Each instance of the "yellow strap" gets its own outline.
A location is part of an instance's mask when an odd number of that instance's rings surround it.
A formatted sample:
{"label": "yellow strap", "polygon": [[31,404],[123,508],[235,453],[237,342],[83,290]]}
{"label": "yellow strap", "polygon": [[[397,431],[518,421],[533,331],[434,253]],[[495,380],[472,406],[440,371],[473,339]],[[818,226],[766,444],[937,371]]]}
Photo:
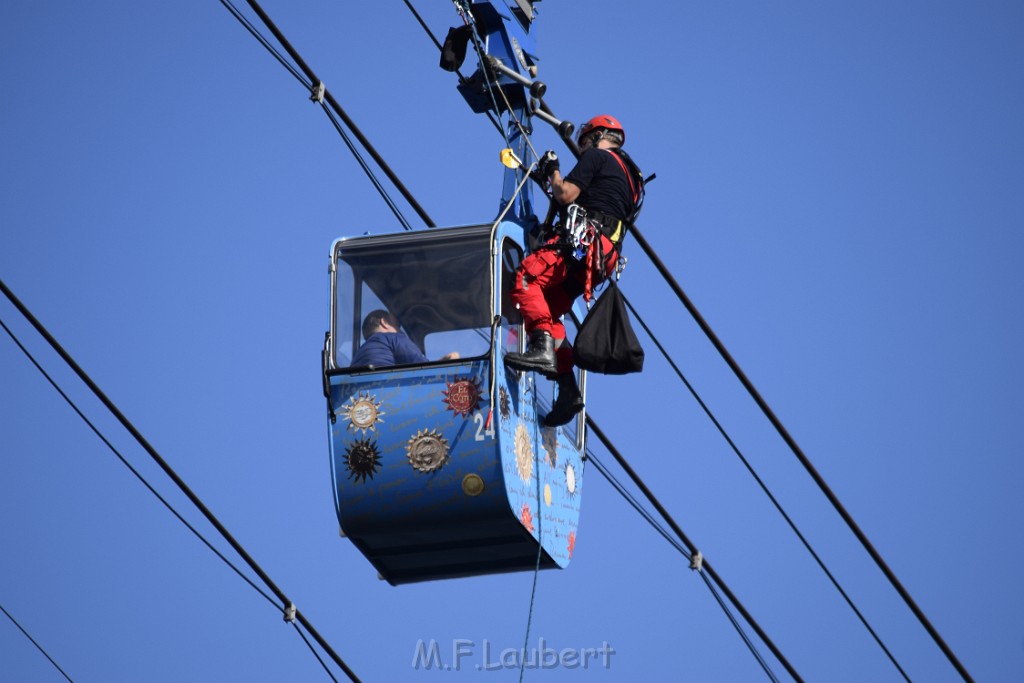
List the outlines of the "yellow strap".
{"label": "yellow strap", "polygon": [[617,223],[615,230],[609,240],[615,244],[618,244],[621,238],[622,234],[622,222],[620,219]]}

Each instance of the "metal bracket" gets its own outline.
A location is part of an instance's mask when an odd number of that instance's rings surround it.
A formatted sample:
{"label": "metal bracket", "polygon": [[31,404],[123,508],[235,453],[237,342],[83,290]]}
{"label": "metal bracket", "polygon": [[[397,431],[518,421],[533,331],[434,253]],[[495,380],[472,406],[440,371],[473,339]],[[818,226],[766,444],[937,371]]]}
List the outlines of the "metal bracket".
{"label": "metal bracket", "polygon": [[499,60],[492,56],[487,56],[487,66],[495,73],[504,75],[529,89],[530,95],[535,98],[542,99],[546,91],[546,85],[540,81],[532,81],[504,64]]}
{"label": "metal bracket", "polygon": [[321,353],[322,357],[322,376],[323,392],[327,402],[327,410],[331,424],[335,424],[337,419],[331,398],[330,383],[328,372],[331,362],[331,335],[329,330],[325,334],[324,346]]}
{"label": "metal bracket", "polygon": [[691,569],[699,572],[702,571],[703,565],[703,557],[700,551],[696,551],[691,558],[690,567]]}
{"label": "metal bracket", "polygon": [[296,618],[297,609],[293,603],[289,603],[287,607],[285,608],[283,617],[285,622],[294,623]]}
{"label": "metal bracket", "polygon": [[320,81],[318,81],[312,85],[310,97],[310,101],[322,104],[324,99],[326,89],[324,83]]}

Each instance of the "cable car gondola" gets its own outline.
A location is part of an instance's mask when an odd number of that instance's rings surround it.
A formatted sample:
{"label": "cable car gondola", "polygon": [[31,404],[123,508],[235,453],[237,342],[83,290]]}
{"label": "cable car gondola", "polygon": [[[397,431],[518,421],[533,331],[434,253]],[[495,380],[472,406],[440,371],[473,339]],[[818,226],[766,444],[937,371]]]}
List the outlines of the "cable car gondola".
{"label": "cable car gondola", "polygon": [[[391,584],[540,568],[565,567],[573,554],[580,509],[584,445],[583,415],[561,429],[539,424],[553,401],[554,384],[537,373],[506,370],[501,358],[506,351],[522,349],[522,324],[510,296],[512,276],[523,255],[522,226],[510,220],[492,224],[336,240],[331,251],[331,328],[324,348],[324,388],[329,402],[331,461],[337,513],[342,531]],[[428,356],[428,361],[387,367],[351,366],[362,340],[362,324],[367,312],[384,309],[396,316],[409,339]]]}

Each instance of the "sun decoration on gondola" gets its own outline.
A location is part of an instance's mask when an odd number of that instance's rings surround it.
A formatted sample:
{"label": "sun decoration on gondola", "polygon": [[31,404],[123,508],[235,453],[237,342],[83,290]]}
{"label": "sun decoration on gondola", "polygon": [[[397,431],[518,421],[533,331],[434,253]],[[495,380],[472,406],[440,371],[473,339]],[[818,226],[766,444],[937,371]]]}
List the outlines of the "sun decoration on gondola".
{"label": "sun decoration on gondola", "polygon": [[528,482],[532,476],[534,456],[532,451],[531,438],[526,426],[522,421],[517,426],[514,442],[515,448],[517,471],[523,482]]}
{"label": "sun decoration on gondola", "polygon": [[506,387],[503,385],[499,387],[499,411],[503,420],[507,420],[509,417],[511,412],[509,395]]}
{"label": "sun decoration on gondola", "polygon": [[383,421],[380,417],[386,413],[380,410],[382,403],[368,393],[361,393],[351,397],[348,402],[342,408],[342,415],[349,421],[348,429],[354,432],[361,431],[364,435],[369,431],[376,431],[376,424]]}
{"label": "sun decoration on gondola", "polygon": [[448,441],[441,433],[435,430],[422,429],[410,438],[406,446],[407,456],[411,466],[418,471],[428,473],[438,470],[446,464],[450,458]]}
{"label": "sun decoration on gondola", "polygon": [[573,555],[576,538],[576,531],[571,531],[568,536],[568,557],[571,559]]}
{"label": "sun decoration on gondola", "polygon": [[566,463],[564,470],[566,481],[566,488],[570,497],[575,497],[577,490],[577,482],[575,469],[571,463]]}
{"label": "sun decoration on gondola", "polygon": [[375,441],[368,439],[358,439],[346,447],[345,461],[349,473],[348,478],[364,484],[367,478],[372,479],[381,467],[381,456]]}
{"label": "sun decoration on gondola", "polygon": [[554,468],[557,462],[557,428],[553,427],[545,427],[541,429],[542,435],[542,440],[541,444],[545,452],[548,465]]}
{"label": "sun decoration on gondola", "polygon": [[456,417],[460,415],[467,417],[479,407],[482,394],[480,378],[461,378],[456,377],[454,382],[447,383],[447,389],[443,391],[444,401],[453,412]]}

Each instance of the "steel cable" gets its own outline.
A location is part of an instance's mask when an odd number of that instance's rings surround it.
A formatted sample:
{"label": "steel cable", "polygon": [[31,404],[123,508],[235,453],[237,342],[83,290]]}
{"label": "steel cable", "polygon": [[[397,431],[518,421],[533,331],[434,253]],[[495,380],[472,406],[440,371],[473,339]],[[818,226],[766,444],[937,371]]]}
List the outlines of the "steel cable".
{"label": "steel cable", "polygon": [[[329,119],[360,166],[382,198],[402,225],[405,230],[411,230],[410,225],[375,175],[342,127],[334,117],[330,109],[321,101],[321,105]],[[219,0],[232,14],[277,60],[284,67],[302,84],[307,92],[311,92],[312,84],[291,64],[284,57],[229,0]]]}
{"label": "steel cable", "polygon": [[[697,546],[693,543],[660,502],[654,495],[600,428],[589,412],[586,417],[586,423],[634,483],[689,550],[691,556],[695,554]],[[706,571],[761,639],[769,648],[777,659],[795,680],[799,681],[803,680],[767,634],[720,577],[706,559],[702,562],[702,571]]]}
{"label": "steel cable", "polygon": [[29,640],[63,676],[70,683],[74,683],[70,677],[60,666],[47,652],[9,612],[0,604],[0,609],[7,617]]}
{"label": "steel cable", "polygon": [[229,560],[170,504],[105,436],[64,391],[4,322],[0,318],[0,326],[47,381],[88,427],[124,465],[179,521],[241,578],[269,602],[280,610],[276,602]]}
{"label": "steel cable", "polygon": [[[639,503],[629,490],[601,463],[591,449],[587,451],[587,460],[593,463],[597,470],[640,516],[644,518],[660,535],[692,564],[694,559],[692,554],[687,551],[684,546],[656,521],[651,513]],[[699,572],[705,584],[728,619],[756,660],[771,680],[778,682],[777,678],[765,660],[714,586],[703,572]]]}
{"label": "steel cable", "polygon": [[889,649],[884,643],[815,550],[747,459],[653,333],[625,295],[623,295],[626,306],[658,349],[695,400],[778,512],[835,588],[894,666],[908,683],[910,678]]}
{"label": "steel cable", "polygon": [[[81,380],[143,448],[230,545],[278,599],[285,612],[295,606],[252,557],[185,482],[92,379],[77,363],[43,325],[0,279],[0,290]],[[299,610],[295,609],[294,616],[332,659],[353,681],[360,681],[356,675]]]}

